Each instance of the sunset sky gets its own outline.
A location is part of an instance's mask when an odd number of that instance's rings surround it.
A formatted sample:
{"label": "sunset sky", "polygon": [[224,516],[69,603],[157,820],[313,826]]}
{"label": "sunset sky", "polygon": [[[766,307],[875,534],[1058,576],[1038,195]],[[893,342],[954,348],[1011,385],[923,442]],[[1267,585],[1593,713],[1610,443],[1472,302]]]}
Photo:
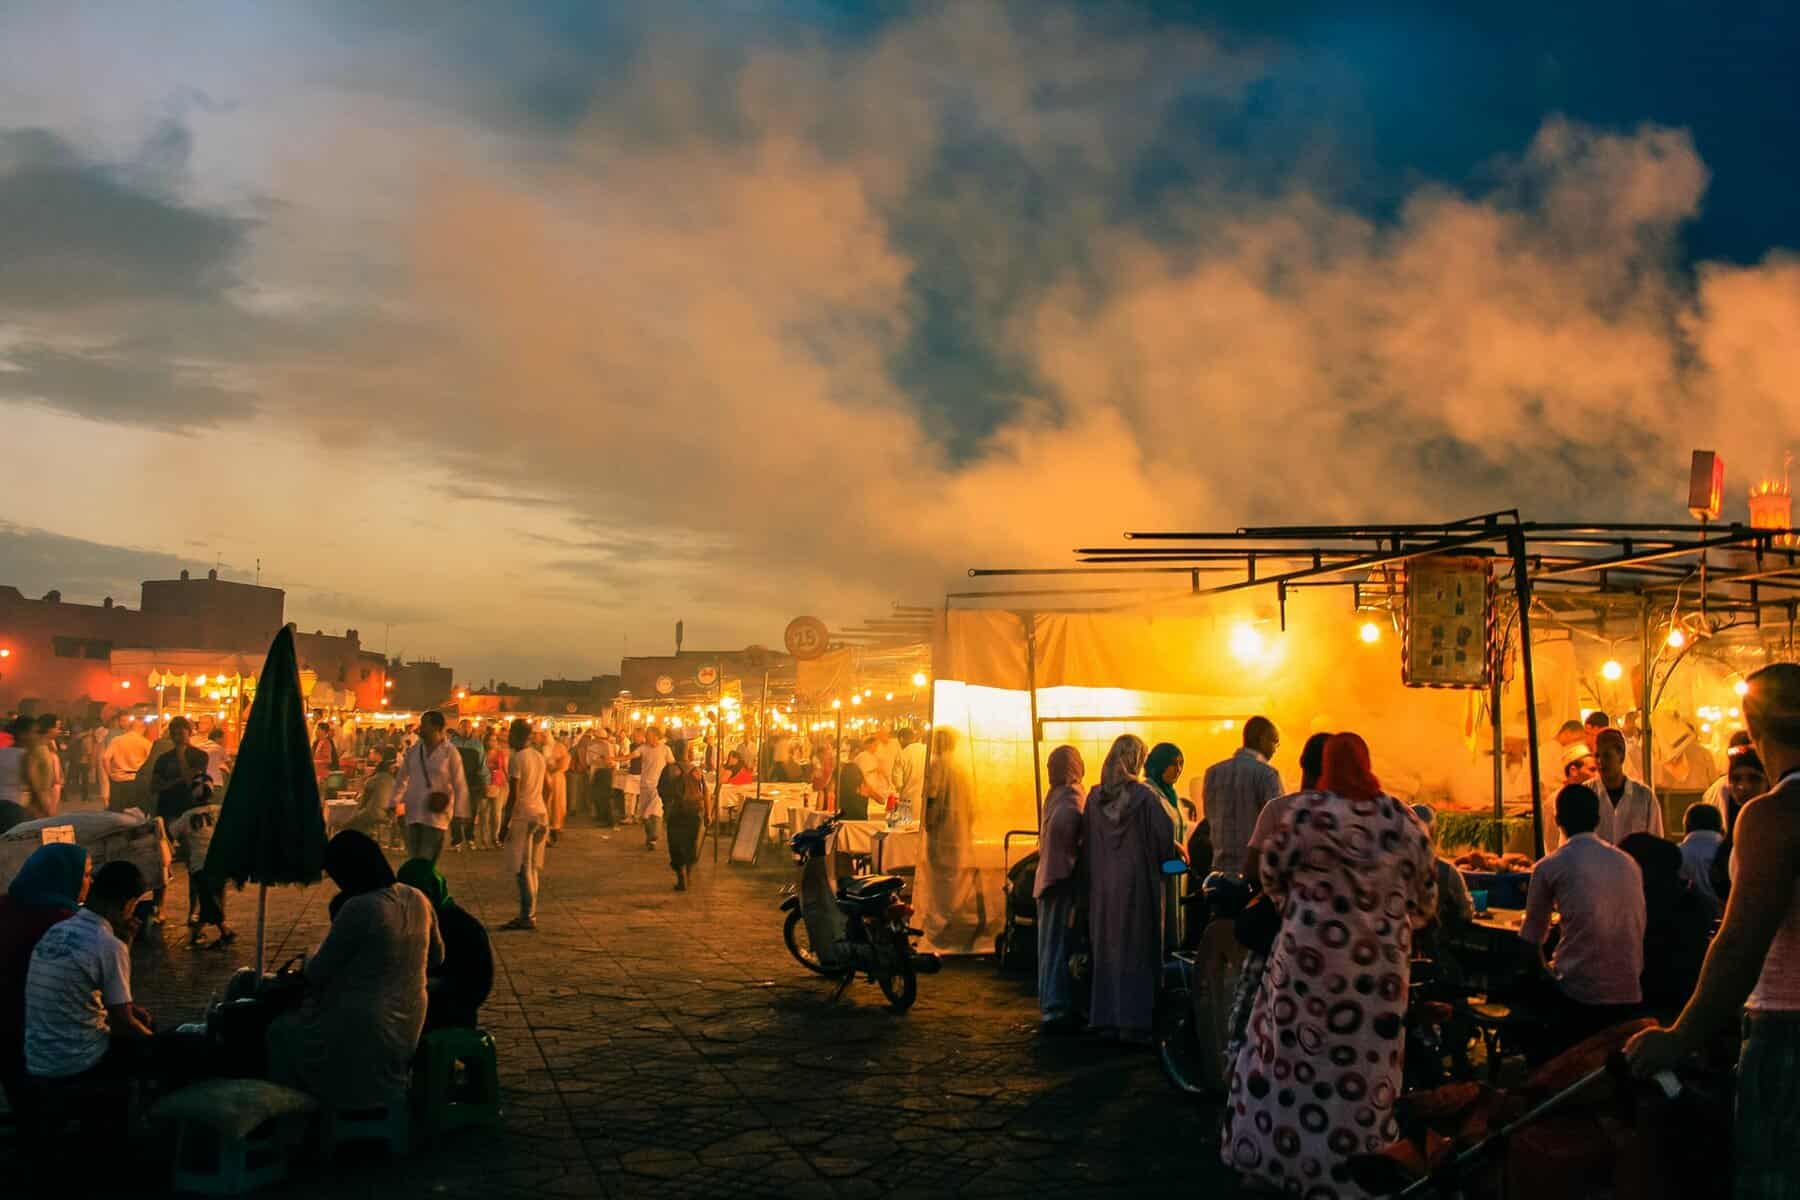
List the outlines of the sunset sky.
{"label": "sunset sky", "polygon": [[1453,516],[1514,505],[1539,518],[1678,519],[1689,450],[1716,447],[1729,462],[1732,509],[1800,434],[1799,17],[1778,4],[1474,5],[727,2],[112,4],[3,0],[0,20],[0,582],[92,601],[188,566],[285,587],[292,620],[517,683],[614,670],[621,652],[665,653],[682,618],[692,647],[770,643],[802,611],[843,623],[941,597],[969,565],[1065,565],[1069,549],[1143,527]]}

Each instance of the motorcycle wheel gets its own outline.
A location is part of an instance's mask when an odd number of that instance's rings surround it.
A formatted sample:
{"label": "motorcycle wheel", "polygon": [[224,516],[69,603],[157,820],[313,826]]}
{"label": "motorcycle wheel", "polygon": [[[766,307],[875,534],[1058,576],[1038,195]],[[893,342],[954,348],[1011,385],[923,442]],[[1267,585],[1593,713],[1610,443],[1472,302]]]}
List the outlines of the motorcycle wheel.
{"label": "motorcycle wheel", "polygon": [[1192,995],[1187,989],[1167,988],[1159,994],[1155,1019],[1155,1033],[1159,1059],[1165,1074],[1178,1091],[1193,1097],[1210,1097],[1210,1092],[1203,1082],[1201,1050],[1194,1024]]}
{"label": "motorcycle wheel", "polygon": [[797,962],[812,972],[822,975],[836,974],[826,968],[811,944],[803,913],[796,909],[789,912],[783,930],[784,940],[788,949]]}
{"label": "motorcycle wheel", "polygon": [[892,956],[895,960],[892,970],[883,971],[877,975],[877,982],[895,1012],[906,1012],[916,1000],[917,988],[917,975],[908,950],[904,942],[880,947],[883,958]]}

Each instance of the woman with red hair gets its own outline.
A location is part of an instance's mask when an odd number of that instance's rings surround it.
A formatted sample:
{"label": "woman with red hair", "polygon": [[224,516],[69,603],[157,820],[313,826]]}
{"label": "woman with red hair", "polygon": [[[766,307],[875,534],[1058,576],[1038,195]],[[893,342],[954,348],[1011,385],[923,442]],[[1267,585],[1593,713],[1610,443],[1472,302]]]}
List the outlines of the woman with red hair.
{"label": "woman with red hair", "polygon": [[1282,922],[1253,1008],[1247,1036],[1230,1071],[1223,1160],[1247,1176],[1282,1187],[1298,1181],[1307,1195],[1328,1198],[1363,1197],[1345,1166],[1350,1156],[1379,1149],[1399,1135],[1392,1108],[1399,1090],[1412,935],[1436,912],[1436,870],[1429,836],[1411,810],[1380,790],[1364,740],[1344,732],[1326,742],[1319,790],[1300,793],[1259,859],[1262,885],[1282,911]]}

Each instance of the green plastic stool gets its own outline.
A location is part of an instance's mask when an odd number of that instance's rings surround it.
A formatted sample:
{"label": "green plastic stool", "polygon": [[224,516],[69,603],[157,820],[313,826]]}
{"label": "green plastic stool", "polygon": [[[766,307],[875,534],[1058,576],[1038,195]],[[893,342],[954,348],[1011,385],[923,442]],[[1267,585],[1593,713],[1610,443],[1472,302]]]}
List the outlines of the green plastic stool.
{"label": "green plastic stool", "polygon": [[434,1139],[442,1134],[469,1127],[491,1127],[499,1124],[501,1116],[496,1044],[490,1035],[481,1029],[445,1028],[426,1034],[422,1040],[414,1074],[415,1098],[426,1139]]}

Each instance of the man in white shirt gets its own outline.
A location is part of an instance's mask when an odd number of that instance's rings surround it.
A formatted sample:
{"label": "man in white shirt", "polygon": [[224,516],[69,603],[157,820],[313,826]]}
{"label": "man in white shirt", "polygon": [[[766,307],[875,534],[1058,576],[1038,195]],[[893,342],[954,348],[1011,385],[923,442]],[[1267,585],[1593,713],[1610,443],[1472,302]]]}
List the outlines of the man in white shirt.
{"label": "man in white shirt", "polygon": [[1599,798],[1598,838],[1615,845],[1634,833],[1646,832],[1660,838],[1664,836],[1664,823],[1660,804],[1650,787],[1628,777],[1625,771],[1626,748],[1623,736],[1617,729],[1600,730],[1596,740],[1596,759],[1599,774],[1589,786]]}
{"label": "man in white shirt", "polygon": [[508,852],[508,867],[517,878],[520,901],[519,916],[499,928],[506,930],[534,930],[540,874],[550,827],[548,765],[542,753],[532,744],[533,732],[530,721],[515,718],[509,730],[510,761],[508,797],[502,817],[501,836]]}
{"label": "man in white shirt", "polygon": [[1247,869],[1249,844],[1263,807],[1284,792],[1279,774],[1269,762],[1281,742],[1275,723],[1260,715],[1245,722],[1242,747],[1230,758],[1208,767],[1197,784],[1200,795],[1196,797],[1207,821],[1214,851],[1213,870],[1242,875]]}
{"label": "man in white shirt", "polygon": [[673,761],[673,754],[664,742],[662,728],[653,726],[647,730],[647,740],[639,747],[638,800],[638,815],[644,826],[647,851],[656,848],[662,825],[662,802],[656,789],[663,772]]}
{"label": "man in white shirt", "polygon": [[1646,912],[1641,871],[1633,859],[1595,834],[1606,799],[1587,786],[1569,785],[1556,798],[1556,822],[1563,834],[1563,845],[1536,865],[1527,894],[1527,911],[1519,935],[1530,947],[1541,947],[1549,934],[1552,910],[1560,914],[1560,939],[1549,967],[1552,982],[1538,988],[1537,1003],[1552,1031],[1541,1049],[1548,1056],[1612,1024],[1630,1018],[1641,1001]]}
{"label": "man in white shirt", "polygon": [[130,716],[122,714],[116,718],[118,730],[107,743],[102,755],[101,783],[103,800],[110,811],[121,812],[131,807],[143,808],[145,804],[144,790],[138,786],[138,775],[151,756],[152,744],[140,731]]}
{"label": "man in white shirt", "polygon": [[[206,772],[215,789],[222,788],[225,782],[224,770],[226,753],[223,743],[224,737],[223,728],[215,721],[204,731],[194,738],[191,744],[205,754],[207,758]],[[222,791],[219,798],[222,800]]]}
{"label": "man in white shirt", "polygon": [[84,908],[43,934],[32,954],[25,984],[24,1052],[27,1072],[34,1080],[62,1082],[80,1077],[93,1078],[130,1070],[129,1042],[153,1036],[148,1014],[132,1002],[129,943],[136,931],[135,909],[149,887],[140,869],[128,860],[114,860],[94,872]]}
{"label": "man in white shirt", "polygon": [[1684,817],[1684,839],[1680,845],[1682,860],[1681,877],[1708,906],[1715,919],[1722,914],[1723,903],[1712,881],[1713,867],[1724,838],[1724,819],[1717,808],[1703,801],[1688,807]]}
{"label": "man in white shirt", "polygon": [[898,793],[882,763],[879,752],[879,739],[871,734],[864,739],[860,749],[852,760],[863,776],[865,792],[871,800],[869,817],[877,819],[885,815],[885,806],[888,799]]}
{"label": "man in white shirt", "polygon": [[446,719],[440,711],[430,710],[420,718],[420,740],[402,756],[394,805],[403,811],[406,823],[406,847],[409,857],[426,859],[435,863],[441,855],[453,815],[470,811],[468,787],[460,754],[446,736]]}
{"label": "man in white shirt", "polygon": [[926,760],[926,746],[909,727],[900,729],[898,736],[900,749],[895,761],[892,780],[899,798],[902,819],[917,819],[923,813],[923,795]]}

